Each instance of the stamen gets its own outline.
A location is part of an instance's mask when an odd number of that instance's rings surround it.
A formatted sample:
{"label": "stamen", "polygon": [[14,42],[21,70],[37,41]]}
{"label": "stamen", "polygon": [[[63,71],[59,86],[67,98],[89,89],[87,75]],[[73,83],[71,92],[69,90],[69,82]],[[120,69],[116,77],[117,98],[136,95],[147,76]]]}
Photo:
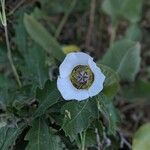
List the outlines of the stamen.
{"label": "stamen", "polygon": [[88,67],[90,66],[88,66],[79,65],[75,67],[72,72],[70,76],[70,79],[72,83],[74,86],[75,87],[78,89],[87,89],[91,86],[92,82],[93,84],[94,76],[90,68]]}
{"label": "stamen", "polygon": [[87,72],[83,71],[78,73],[80,74],[77,76],[77,81],[80,83],[86,83],[89,79],[89,74],[88,76]]}

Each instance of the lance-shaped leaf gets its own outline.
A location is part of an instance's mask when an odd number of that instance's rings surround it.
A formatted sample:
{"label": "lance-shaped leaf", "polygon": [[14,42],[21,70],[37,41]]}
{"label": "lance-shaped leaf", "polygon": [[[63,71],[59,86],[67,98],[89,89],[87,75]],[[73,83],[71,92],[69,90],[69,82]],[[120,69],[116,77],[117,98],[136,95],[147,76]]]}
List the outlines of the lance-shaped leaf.
{"label": "lance-shaped leaf", "polygon": [[129,0],[124,0],[123,3],[122,8],[123,12],[122,13],[123,17],[124,17],[130,21],[136,23],[134,22],[138,22],[140,20],[142,13],[142,8],[143,0],[131,0],[133,1]]}
{"label": "lance-shaped leaf", "polygon": [[24,13],[28,10],[25,8],[23,8],[21,9],[14,14],[15,16],[16,24],[13,24],[14,29],[15,31],[15,35],[13,39],[13,40],[17,46],[19,51],[20,51],[22,55],[26,54],[26,53],[28,50],[30,43],[28,41],[28,35],[23,22]]}
{"label": "lance-shaped leaf", "polygon": [[62,128],[65,132],[67,136],[69,136],[71,140],[75,139],[75,138],[79,132],[80,133],[84,130],[89,126],[92,119],[93,118],[97,117],[97,107],[95,101],[96,100],[88,100],[84,101],[80,101],[82,102],[75,101],[69,102],[65,104],[62,108],[62,113],[65,114],[64,121]]}
{"label": "lance-shaped leaf", "polygon": [[106,53],[103,58],[101,63],[107,65],[116,71],[119,75],[122,80],[134,80],[135,77],[138,71],[139,71],[141,59],[140,54],[140,44],[129,40],[124,39],[126,40],[121,40],[114,43]]}
{"label": "lance-shaped leaf", "polygon": [[135,41],[140,41],[142,37],[142,32],[139,26],[137,25],[139,24],[130,24],[126,31],[125,38]]}
{"label": "lance-shaped leaf", "polygon": [[61,60],[59,61],[63,60],[64,56],[65,56],[63,52],[61,47],[54,37],[41,25],[36,19],[29,15],[25,14],[24,17],[24,24],[26,28],[27,31],[33,40],[36,42],[42,47],[49,53],[53,55],[56,59]]}
{"label": "lance-shaped leaf", "polygon": [[113,23],[117,23],[120,19],[125,18],[132,22],[134,22],[134,23],[140,20],[141,15],[142,1],[143,0],[122,0],[124,1],[120,0],[105,0],[104,2],[103,0],[102,8],[104,12],[108,14],[111,18],[113,22]]}

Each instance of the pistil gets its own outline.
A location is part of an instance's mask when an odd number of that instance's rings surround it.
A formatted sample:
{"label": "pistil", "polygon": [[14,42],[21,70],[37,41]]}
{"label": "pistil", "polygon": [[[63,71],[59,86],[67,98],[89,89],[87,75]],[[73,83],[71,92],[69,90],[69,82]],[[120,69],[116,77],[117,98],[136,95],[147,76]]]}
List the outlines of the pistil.
{"label": "pistil", "polygon": [[84,65],[79,65],[75,67],[72,71],[70,77],[70,79],[74,87],[78,89],[88,89],[92,84],[94,80],[94,75],[90,68],[88,67],[90,66]]}

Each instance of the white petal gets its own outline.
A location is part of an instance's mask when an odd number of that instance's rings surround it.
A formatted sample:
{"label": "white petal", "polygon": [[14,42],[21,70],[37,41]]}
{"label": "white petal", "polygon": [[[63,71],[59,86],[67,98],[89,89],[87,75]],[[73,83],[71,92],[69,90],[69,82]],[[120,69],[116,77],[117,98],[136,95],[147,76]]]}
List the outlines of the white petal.
{"label": "white petal", "polygon": [[71,82],[69,78],[70,77],[64,78],[58,77],[57,81],[57,85],[58,89],[65,100],[70,100],[75,99],[79,101],[83,100],[88,98],[89,96],[88,90],[79,90],[74,87]]}
{"label": "white petal", "polygon": [[104,74],[102,73],[99,67],[97,67],[96,63],[94,61],[90,60],[89,59],[89,64],[90,68],[94,74],[94,81],[89,89],[88,89],[90,97],[97,95],[98,93],[102,91],[103,87],[103,85],[105,78]]}
{"label": "white petal", "polygon": [[61,77],[65,77],[69,76],[73,68],[77,65],[77,61],[76,57],[74,53],[69,53],[65,58],[63,62],[62,63],[59,68],[59,72]]}
{"label": "white petal", "polygon": [[89,59],[93,59],[92,57],[85,53],[81,52],[72,52],[74,53],[70,53],[67,55],[62,63],[59,68],[59,72],[61,77],[65,77],[69,76],[75,66],[76,67],[78,65],[88,65],[88,61]]}
{"label": "white petal", "polygon": [[80,65],[88,65],[89,59],[93,60],[93,58],[87,54],[82,52],[79,52],[75,53],[75,55]]}

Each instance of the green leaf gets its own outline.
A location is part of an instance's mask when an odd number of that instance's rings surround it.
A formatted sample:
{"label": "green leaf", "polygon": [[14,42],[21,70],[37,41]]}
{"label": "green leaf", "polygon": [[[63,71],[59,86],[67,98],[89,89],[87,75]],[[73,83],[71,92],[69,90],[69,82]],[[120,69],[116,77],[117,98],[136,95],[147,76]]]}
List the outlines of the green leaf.
{"label": "green leaf", "polygon": [[25,138],[25,140],[29,141],[28,146],[27,144],[26,150],[60,150],[64,148],[62,147],[64,146],[60,145],[60,140],[58,136],[54,135],[50,129],[49,128],[45,121],[43,119],[37,118],[39,119],[35,119],[32,124],[32,127],[28,132]]}
{"label": "green leaf", "polygon": [[49,135],[50,141],[50,145],[52,145],[50,150],[52,149],[53,150],[62,150],[66,149],[65,145],[64,144],[61,140],[61,138],[57,135],[56,135],[55,131],[53,131],[50,127],[49,131],[50,137]]}
{"label": "green leaf", "polygon": [[41,19],[45,17],[46,15],[44,10],[43,12],[40,8],[36,7],[35,7],[31,14],[31,16],[38,20],[39,19]]}
{"label": "green leaf", "polygon": [[139,21],[141,17],[142,13],[142,10],[143,0],[131,0],[133,1],[129,0],[125,0],[122,2],[124,2],[122,7],[123,13],[122,15],[127,19],[132,22],[134,22],[134,23]]}
{"label": "green leaf", "polygon": [[32,85],[26,85],[14,92],[14,97],[12,102],[9,103],[12,103],[12,107],[13,107],[17,110],[23,111],[20,109],[27,105],[33,100],[35,99],[35,90]]}
{"label": "green leaf", "polygon": [[112,69],[104,65],[100,64],[98,64],[98,65],[101,69],[106,78],[104,84],[104,86],[103,93],[108,96],[113,96],[118,92],[119,88],[119,77],[117,73]]}
{"label": "green leaf", "polygon": [[141,59],[140,54],[140,44],[126,39],[122,40],[121,40],[114,43],[106,53],[103,58],[101,63],[110,67],[116,71],[119,75],[122,80],[134,80],[135,77],[139,70],[140,66]]}
{"label": "green leaf", "polygon": [[82,102],[75,101],[67,102],[62,108],[62,112],[65,116],[64,118],[64,122],[62,126],[62,128],[65,132],[66,136],[69,136],[71,140],[74,140],[76,138],[77,134],[82,132],[83,130],[87,129],[91,122],[92,118],[96,118],[98,113],[97,111],[97,107],[95,101],[96,100],[88,100],[84,101],[80,101]]}
{"label": "green leaf", "polygon": [[107,111],[109,117],[107,118],[109,118],[108,121],[109,126],[108,127],[108,132],[112,134],[115,134],[118,128],[118,125],[121,119],[120,120],[120,115],[118,111],[113,104],[114,103],[109,103],[109,105],[108,103],[106,107]]}
{"label": "green leaf", "polygon": [[48,66],[46,64],[45,59],[46,61],[46,56],[45,51],[43,51],[38,45],[32,44],[34,45],[30,48],[29,49],[26,55],[25,54],[26,70],[24,70],[28,73],[27,76],[29,75],[33,81],[33,83],[42,89],[45,83],[48,79]]}
{"label": "green leaf", "polygon": [[96,141],[96,135],[95,131],[91,129],[87,129],[86,131],[85,144],[87,147],[91,147],[92,145],[92,147],[96,145],[97,144]]}
{"label": "green leaf", "polygon": [[[23,10],[18,11],[16,15],[17,22],[18,23],[14,25],[15,31],[15,38],[13,39],[14,41],[17,45],[19,49],[19,50],[24,58],[22,62],[18,64],[22,73],[23,78],[30,80],[30,84],[32,79],[32,84],[41,88],[43,88],[45,82],[48,78],[48,68],[46,65],[46,52],[37,44],[33,42],[31,42],[29,43],[28,39],[28,35],[24,25],[23,22],[24,11],[26,11],[26,10],[24,7]],[[29,77],[31,78],[28,78]],[[26,83],[26,80],[25,81]]]}
{"label": "green leaf", "polygon": [[130,24],[130,25],[127,29],[125,36],[125,38],[129,39],[133,41],[140,41],[142,36],[142,33],[138,25],[136,24]]}
{"label": "green leaf", "polygon": [[135,134],[133,139],[133,143],[132,148],[134,150],[149,150],[150,146],[150,123],[149,123],[142,125]]}
{"label": "green leaf", "polygon": [[124,1],[120,0],[106,0],[104,1],[103,2],[102,7],[103,11],[111,17],[113,23],[117,23],[120,19],[125,18],[132,22],[134,22],[134,23],[140,20],[141,16],[142,2],[142,0],[122,0]]}
{"label": "green leaf", "polygon": [[25,12],[27,11],[26,8],[23,8],[19,10],[15,13],[15,16],[16,24],[14,24],[15,36],[13,39],[13,40],[17,46],[22,55],[26,54],[26,53],[28,50],[29,44],[28,39],[28,35],[25,28],[23,21],[23,17]]}
{"label": "green leaf", "polygon": [[48,32],[38,21],[31,16],[30,16],[26,14],[24,16],[24,24],[26,28],[27,31],[33,40],[36,42],[42,47],[49,53],[51,54],[57,59],[61,61],[62,61],[65,55],[64,54],[61,47],[54,37],[49,33]]}
{"label": "green leaf", "polygon": [[120,115],[118,111],[114,106],[110,98],[103,94],[102,94],[97,97],[98,107],[99,110],[107,122],[108,132],[108,133],[113,134],[115,134],[117,129],[118,124],[120,121]]}
{"label": "green leaf", "polygon": [[1,128],[0,129],[0,150],[8,150],[12,149],[14,145],[16,140],[20,134],[21,134],[25,127],[25,125],[19,125],[18,127],[12,128],[6,126]]}
{"label": "green leaf", "polygon": [[37,93],[36,97],[39,103],[39,106],[33,116],[36,117],[43,115],[47,109],[56,103],[57,103],[61,96],[60,95],[59,91],[57,90],[56,83],[54,82],[48,82],[50,81],[46,82],[44,89],[40,90],[42,89],[37,89],[37,90],[36,94]]}
{"label": "green leaf", "polygon": [[120,18],[121,9],[123,2],[122,0],[105,0],[104,2],[103,0],[102,7],[103,11],[111,17],[113,23],[116,23]]}
{"label": "green leaf", "polygon": [[[0,90],[0,104],[4,110],[4,111],[8,111],[9,109],[9,112],[13,111],[12,112],[16,115],[20,117],[27,117],[31,116],[33,109],[30,105],[31,104],[34,99],[35,101],[35,90],[33,86],[31,85],[26,85],[21,88],[16,90],[17,89],[13,89],[9,90],[5,89]],[[8,109],[8,110],[6,110],[4,109]]]}

